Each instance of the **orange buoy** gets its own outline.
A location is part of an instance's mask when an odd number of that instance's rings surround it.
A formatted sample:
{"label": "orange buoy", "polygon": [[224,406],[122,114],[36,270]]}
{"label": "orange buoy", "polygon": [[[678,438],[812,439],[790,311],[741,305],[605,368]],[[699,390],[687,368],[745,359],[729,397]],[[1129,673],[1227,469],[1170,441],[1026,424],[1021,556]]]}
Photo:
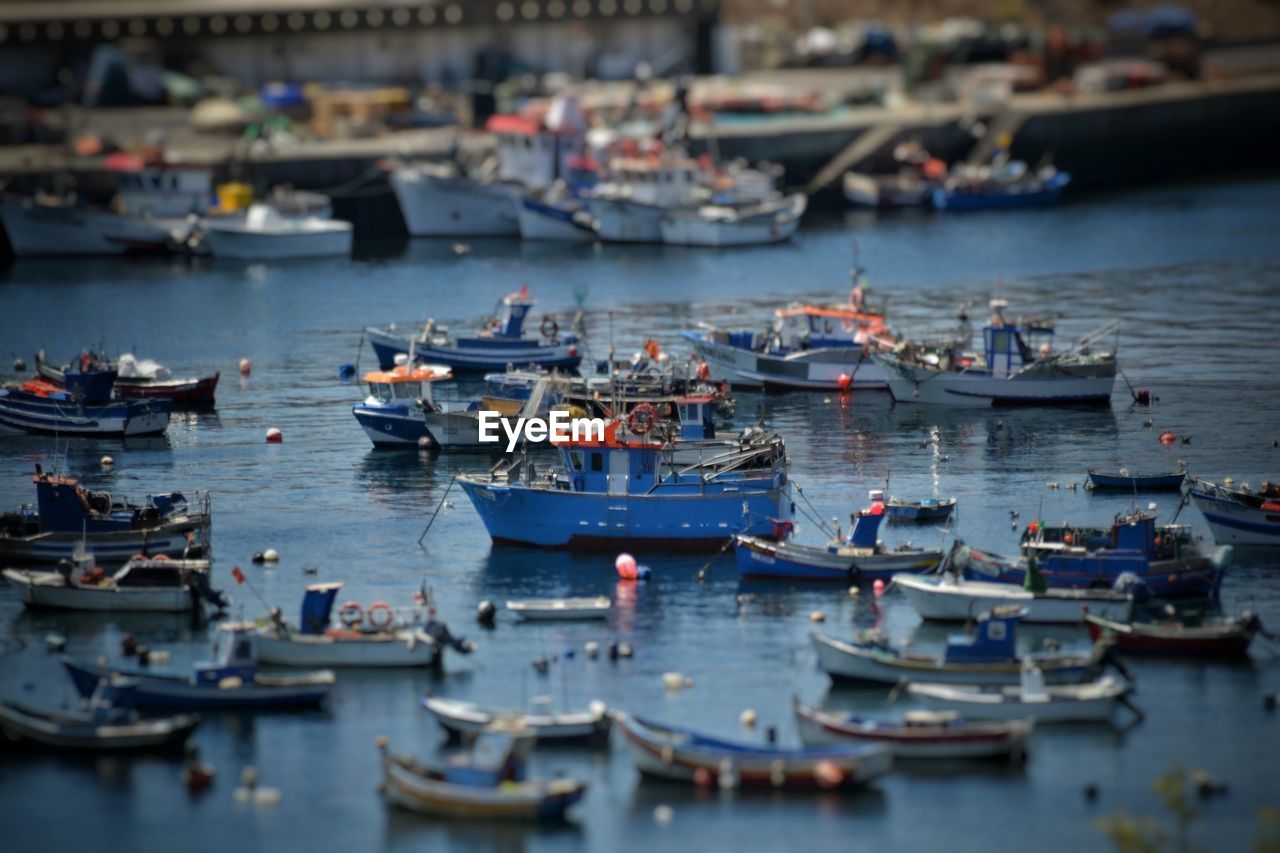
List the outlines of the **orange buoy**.
{"label": "orange buoy", "polygon": [[629,580],[636,580],[638,577],[638,565],[636,559],[631,555],[627,553],[620,553],[615,561],[615,567],[619,576],[624,579]]}
{"label": "orange buoy", "polygon": [[837,379],[837,383],[840,391],[844,392],[848,391],[852,381],[852,377],[846,373],[841,373]]}
{"label": "orange buoy", "polygon": [[821,788],[836,788],[844,781],[844,771],[834,763],[828,760],[818,762],[814,769],[815,780]]}
{"label": "orange buoy", "polygon": [[282,443],[283,439],[282,433],[278,428],[272,427],[267,430],[266,437],[266,441],[269,443]]}
{"label": "orange buoy", "polygon": [[1158,437],[1161,444],[1169,445],[1176,441],[1177,437],[1172,431],[1165,431]]}
{"label": "orange buoy", "polygon": [[885,582],[881,579],[876,579],[873,583],[873,594],[877,597],[883,596],[885,589]]}

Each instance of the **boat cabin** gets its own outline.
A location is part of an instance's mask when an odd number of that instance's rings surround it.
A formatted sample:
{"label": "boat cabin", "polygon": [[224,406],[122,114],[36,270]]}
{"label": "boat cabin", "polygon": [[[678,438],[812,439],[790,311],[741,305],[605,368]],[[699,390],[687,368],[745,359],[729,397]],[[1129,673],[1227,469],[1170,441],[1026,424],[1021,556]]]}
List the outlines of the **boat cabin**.
{"label": "boat cabin", "polygon": [[1016,625],[1027,613],[1026,608],[1016,605],[1004,605],[980,616],[976,631],[972,636],[956,635],[949,638],[944,659],[945,664],[969,664],[1010,661],[1016,658]]}
{"label": "boat cabin", "polygon": [[257,629],[252,623],[237,622],[218,624],[215,635],[212,661],[194,663],[194,681],[200,685],[219,684],[229,678],[237,678],[246,683],[252,682],[258,670]]}
{"label": "boat cabin", "polygon": [[879,490],[873,490],[871,504],[867,509],[857,511],[851,515],[852,528],[844,544],[857,548],[875,549],[877,543],[878,531],[886,516],[883,498],[883,492]]}
{"label": "boat cabin", "polygon": [[306,589],[302,603],[299,624],[299,633],[310,635],[323,635],[330,624],[332,608],[338,592],[343,586],[341,582],[310,584]]}
{"label": "boat cabin", "polygon": [[704,189],[705,179],[697,161],[685,156],[655,156],[623,156],[610,158],[607,169],[607,183],[601,187],[602,195],[624,198],[638,203],[664,208],[687,207],[699,201]]}
{"label": "boat cabin", "polygon": [[107,491],[96,492],[82,489],[76,479],[45,473],[38,464],[33,478],[37,491],[38,533],[57,532],[92,533],[136,530],[159,525],[164,519],[188,506],[188,500],[182,493],[149,496],[146,503],[140,506],[114,501]]}
{"label": "boat cabin", "polygon": [[674,401],[675,409],[680,425],[680,440],[714,439],[716,435],[714,420],[715,398],[710,394],[679,396]]}
{"label": "boat cabin", "polygon": [[1029,324],[1023,327],[1007,322],[1004,316],[1005,301],[996,299],[991,302],[993,313],[990,324],[983,328],[984,352],[987,368],[994,378],[1005,379],[1018,373],[1026,366],[1052,354],[1054,331],[1049,324]]}
{"label": "boat cabin", "polygon": [[776,349],[785,352],[824,348],[844,348],[864,345],[869,337],[888,334],[882,315],[840,306],[826,307],[796,303],[776,312],[772,330]]}
{"label": "boat cabin", "polygon": [[1029,524],[1023,535],[1023,550],[1041,560],[1042,569],[1051,570],[1056,564],[1065,568],[1069,560],[1078,565],[1081,561],[1106,559],[1114,567],[1119,560],[1128,560],[1134,564],[1130,570],[1143,573],[1150,561],[1176,559],[1182,550],[1191,548],[1195,545],[1191,529],[1186,525],[1157,525],[1154,516],[1145,512],[1135,511],[1118,515],[1109,528],[1067,525],[1046,526],[1036,522]]}
{"label": "boat cabin", "polygon": [[370,371],[363,378],[370,392],[365,404],[372,406],[412,406],[419,397],[428,405],[433,405],[431,387],[432,383],[453,378],[450,368],[437,365],[408,365],[408,356],[401,354],[396,357],[397,365],[389,371]]}
{"label": "boat cabin", "polygon": [[500,180],[518,183],[533,189],[540,189],[571,172],[571,161],[584,151],[586,123],[575,101],[561,97],[554,101],[543,122],[539,123],[518,115],[502,114],[490,116],[485,128],[498,138],[498,176]]}
{"label": "boat cabin", "polygon": [[442,775],[445,782],[475,788],[495,788],[506,782],[524,782],[526,778],[527,756],[534,737],[526,735],[515,735],[505,732],[485,732],[478,736],[473,747],[468,753],[451,757],[445,767]]}

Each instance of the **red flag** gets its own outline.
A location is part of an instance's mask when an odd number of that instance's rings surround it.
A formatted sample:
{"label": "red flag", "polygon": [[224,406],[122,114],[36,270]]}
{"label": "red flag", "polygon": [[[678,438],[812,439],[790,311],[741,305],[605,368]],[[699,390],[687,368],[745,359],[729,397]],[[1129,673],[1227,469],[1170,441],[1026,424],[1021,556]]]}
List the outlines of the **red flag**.
{"label": "red flag", "polygon": [[233,567],[232,574],[235,580],[238,584],[242,584],[245,580],[245,576],[239,567]]}

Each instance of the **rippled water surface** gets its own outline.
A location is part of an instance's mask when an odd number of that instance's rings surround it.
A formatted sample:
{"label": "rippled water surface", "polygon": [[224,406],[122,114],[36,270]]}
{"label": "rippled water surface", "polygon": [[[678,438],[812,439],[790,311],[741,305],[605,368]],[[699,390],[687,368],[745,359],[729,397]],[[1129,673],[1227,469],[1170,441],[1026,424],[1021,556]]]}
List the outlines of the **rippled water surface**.
{"label": "rippled water surface", "polygon": [[[1280,692],[1280,648],[1259,640],[1248,663],[1134,662],[1146,722],[1129,730],[1088,726],[1038,730],[1026,768],[978,767],[956,772],[899,771],[856,796],[731,795],[640,783],[623,749],[539,751],[534,770],[582,775],[592,787],[569,827],[546,829],[441,823],[387,810],[378,795],[374,737],[387,733],[395,748],[431,758],[442,734],[418,703],[426,690],[500,706],[522,706],[541,694],[566,707],[593,700],[747,739],[737,719],[749,707],[793,743],[790,697],[889,714],[885,690],[830,690],[807,644],[812,610],[825,611],[823,630],[840,636],[876,621],[920,648],[940,648],[948,630],[926,625],[892,592],[877,610],[838,587],[739,582],[731,556],[718,558],[705,582],[693,577],[706,558],[653,556],[654,579],[632,591],[616,587],[611,558],[492,548],[461,491],[452,491],[422,549],[415,542],[457,470],[482,470],[489,457],[373,451],[349,411],[360,389],[336,378],[339,363],[356,361],[361,326],[436,318],[467,329],[501,293],[528,282],[545,312],[585,307],[593,356],[636,350],[647,335],[677,345],[677,332],[702,320],[760,325],[778,300],[844,297],[854,234],[873,287],[889,293],[893,325],[907,331],[949,324],[958,306],[1003,295],[1014,314],[1056,312],[1061,333],[1077,335],[1118,318],[1120,362],[1128,381],[1159,396],[1154,409],[1131,410],[1123,381],[1109,411],[934,411],[892,405],[886,393],[860,393],[845,408],[823,395],[737,395],[736,428],[764,420],[786,436],[796,480],[822,517],[845,516],[888,477],[894,494],[959,496],[958,535],[998,553],[1017,550],[1008,510],[1030,519],[1106,522],[1132,500],[1069,490],[1091,465],[1169,469],[1185,458],[1196,474],[1253,482],[1280,477],[1280,344],[1280,180],[1169,188],[1079,201],[1052,211],[997,216],[815,219],[790,246],[725,253],[642,247],[560,247],[477,241],[461,256],[447,242],[417,241],[364,258],[276,265],[107,260],[19,263],[0,273],[0,351],[66,357],[92,341],[160,360],[179,374],[223,370],[217,413],[177,417],[165,440],[64,444],[68,470],[117,495],[206,488],[213,492],[216,584],[233,590],[237,612],[256,619],[267,600],[293,612],[315,565],[320,579],[346,581],[345,597],[404,603],[425,579],[452,625],[480,644],[471,658],[452,657],[443,680],[416,673],[343,673],[324,713],[208,718],[194,737],[219,776],[209,794],[189,800],[170,759],[71,761],[0,757],[0,798],[7,849],[171,850],[237,848],[532,850],[695,848],[887,849],[901,846],[1076,849],[1101,842],[1091,820],[1117,810],[1157,812],[1151,780],[1178,763],[1222,776],[1231,792],[1204,805],[1192,838],[1210,849],[1245,849],[1256,835],[1258,808],[1280,805],[1280,714],[1264,711],[1263,694]],[[124,632],[171,652],[176,667],[207,654],[209,633],[181,618],[25,613],[9,587],[0,588],[0,695],[33,704],[67,703],[73,694],[42,638],[60,631],[74,656],[115,655]],[[618,601],[610,624],[474,626],[471,616],[479,600],[600,593]],[[1252,609],[1280,629],[1280,557],[1236,553],[1221,595],[1225,610]],[[0,438],[0,506],[31,500],[33,464],[53,462],[51,439]],[[266,812],[235,805],[231,792],[245,764],[283,792],[282,803]],[[588,661],[581,651],[586,640],[631,642],[634,659]],[[1083,629],[1036,627],[1024,640],[1084,645]],[[940,530],[892,528],[885,540],[938,543]],[[675,670],[694,678],[692,689],[664,693],[661,674]],[[249,566],[250,555],[271,546],[283,555],[275,568]],[[1156,436],[1167,428],[1192,440],[1163,448]],[[1178,516],[1208,536],[1202,517],[1190,506]],[[538,655],[559,656],[545,676],[529,666]],[[230,569],[242,565],[253,588],[233,586]],[[816,543],[823,533],[802,519],[800,538]],[[284,430],[282,446],[262,442],[269,425]],[[255,363],[249,381],[235,375],[241,356]],[[660,803],[675,809],[666,826],[652,816]],[[1155,497],[1166,521],[1178,497]],[[96,464],[103,452],[117,459],[109,473]]]}

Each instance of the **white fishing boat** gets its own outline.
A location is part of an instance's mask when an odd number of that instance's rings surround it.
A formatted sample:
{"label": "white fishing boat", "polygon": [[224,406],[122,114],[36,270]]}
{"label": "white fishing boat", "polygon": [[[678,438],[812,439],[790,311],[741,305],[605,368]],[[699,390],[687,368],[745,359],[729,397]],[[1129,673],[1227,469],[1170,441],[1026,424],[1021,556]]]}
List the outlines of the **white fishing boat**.
{"label": "white fishing boat", "polygon": [[907,686],[908,695],[932,708],[956,712],[971,719],[998,720],[1032,719],[1039,723],[1062,722],[1097,722],[1110,720],[1118,704],[1124,704],[1132,709],[1127,697],[1133,688],[1126,682],[1109,676],[1088,683],[1046,686],[1042,672],[1033,665],[1025,665],[1021,684],[1009,686],[983,686],[934,683],[912,683]]}
{"label": "white fishing boat", "polygon": [[426,163],[400,166],[391,172],[390,180],[411,237],[520,236],[519,209],[523,194],[549,186],[556,178],[568,172],[568,158],[583,150],[585,123],[575,101],[557,97],[541,125],[516,115],[494,115],[485,127],[498,138],[497,159],[470,171],[455,163]]}
{"label": "white fishing boat", "polygon": [[79,547],[69,565],[65,563],[52,571],[5,569],[3,575],[27,607],[88,611],[187,612],[206,602],[216,607],[226,605],[226,599],[209,585],[209,560],[134,557],[115,573],[109,575],[96,565],[92,554]]}
{"label": "white fishing boat", "polygon": [[1075,588],[1048,588],[1041,592],[1033,592],[1015,584],[968,580],[949,572],[939,575],[898,574],[893,577],[891,586],[902,591],[913,607],[924,619],[946,621],[966,621],[1001,605],[1017,605],[1027,609],[1022,621],[1032,623],[1078,623],[1083,621],[1086,605],[1091,613],[1127,622],[1133,610],[1134,600],[1132,595],[1107,589]]}
{"label": "white fishing boat", "polygon": [[203,221],[201,227],[210,252],[216,258],[275,260],[311,257],[342,256],[351,254],[353,238],[353,224],[341,220],[284,216],[267,204],[254,204],[242,220],[231,218],[210,218]]}
{"label": "white fishing boat", "polygon": [[470,649],[464,641],[451,637],[442,625],[398,620],[395,611],[386,602],[375,602],[366,609],[354,601],[345,602],[339,609],[340,625],[330,625],[330,613],[341,582],[310,585],[305,592],[298,626],[288,625],[278,608],[272,611],[270,623],[257,629],[256,636],[259,661],[266,664],[306,667],[438,667],[442,664],[443,646],[446,642],[465,653]]}
{"label": "white fishing boat", "polygon": [[645,243],[662,243],[661,217],[668,211],[695,208],[706,201],[705,178],[701,166],[681,148],[670,148],[647,156],[618,154],[607,159],[605,178],[584,195],[593,228],[600,239],[606,242]]}
{"label": "white fishing boat", "polygon": [[528,711],[486,709],[472,702],[428,696],[423,701],[424,706],[451,736],[471,736],[495,729],[526,732],[541,743],[594,740],[607,742],[613,719],[604,702],[592,702],[586,710],[555,713],[549,709],[550,697],[538,697],[535,701],[536,710]]}
{"label": "white fishing boat", "polygon": [[571,192],[563,181],[558,181],[545,190],[522,195],[517,207],[520,235],[523,240],[581,243],[596,242],[597,236],[591,225],[591,216],[582,200]]}
{"label": "white fishing boat", "polygon": [[797,193],[782,199],[767,201],[748,206],[705,205],[693,210],[681,210],[664,213],[661,222],[662,243],[669,245],[724,247],[771,244],[789,240],[796,232],[807,206],[807,195]]}
{"label": "white fishing boat", "polygon": [[1195,480],[1190,491],[1192,499],[1205,517],[1217,543],[1246,546],[1280,546],[1280,485],[1264,481],[1257,492],[1245,486],[1236,488],[1229,481],[1217,484],[1202,480]]}
{"label": "white fishing boat", "polygon": [[1025,742],[1035,726],[1031,720],[1015,720],[996,722],[966,720],[955,712],[907,711],[899,721],[874,718],[846,712],[834,712],[807,706],[796,700],[793,704],[801,740],[808,745],[835,745],[851,743],[879,744],[889,748],[895,759],[971,759],[1001,757],[1016,758],[1025,755]]}
{"label": "white fishing boat", "polygon": [[949,347],[939,351],[904,341],[896,345],[892,352],[875,352],[872,356],[885,373],[894,402],[949,406],[988,407],[995,405],[1109,405],[1118,368],[1114,352],[1093,350],[1095,343],[1117,332],[1117,324],[1108,324],[1064,350],[1055,351],[1052,344],[1053,330],[1047,327],[1020,327],[1004,320],[1004,300],[993,300],[994,317],[983,331],[984,351],[980,355]]}
{"label": "white fishing boat", "polygon": [[530,599],[519,601],[507,601],[506,608],[520,619],[531,621],[562,620],[585,620],[606,619],[612,607],[610,600],[604,596],[554,599]]}

